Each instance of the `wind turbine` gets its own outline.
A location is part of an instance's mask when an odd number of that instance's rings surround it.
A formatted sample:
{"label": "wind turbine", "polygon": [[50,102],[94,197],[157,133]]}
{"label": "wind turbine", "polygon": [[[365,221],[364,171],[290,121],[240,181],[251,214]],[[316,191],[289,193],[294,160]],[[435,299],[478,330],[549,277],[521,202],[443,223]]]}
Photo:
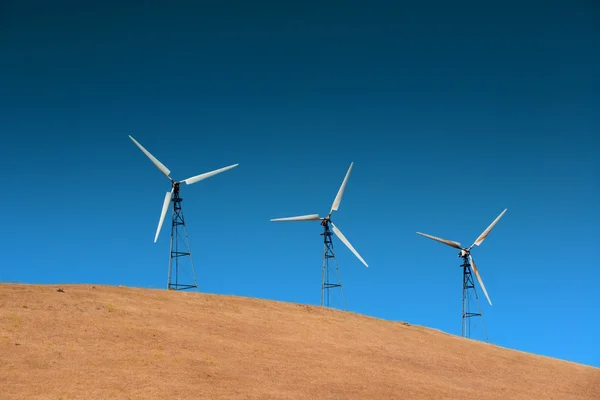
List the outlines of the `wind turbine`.
{"label": "wind turbine", "polygon": [[[171,182],[171,190],[165,194],[160,217],[154,240],[156,242],[160,233],[170,203],[173,203],[170,253],[168,277],[168,284],[167,288],[170,290],[184,290],[198,287],[190,250],[188,237],[182,210],[181,203],[183,199],[180,196],[180,184],[185,182],[187,186],[238,166],[239,164],[232,165],[185,179],[181,181],[176,181],[170,177],[170,170],[149,152],[129,134],[129,137],[136,145],[150,160]],[[194,284],[183,284],[179,283],[179,258],[188,256],[190,260],[191,268],[193,275]],[[184,248],[180,250],[180,237],[185,239]],[[175,276],[173,279],[173,264],[174,264]]]}
{"label": "wind turbine", "polygon": [[[463,269],[463,284],[462,307],[462,337],[470,337],[470,324],[467,324],[467,319],[476,316],[481,316],[487,342],[487,332],[481,311],[479,305],[479,301],[472,276],[472,272],[474,272],[485,295],[491,307],[492,304],[475,263],[471,255],[471,251],[474,246],[480,246],[500,219],[508,209],[504,209],[500,214],[476,240],[469,248],[462,248],[460,243],[453,241],[444,239],[419,232],[416,233],[418,234],[460,250],[458,257],[462,258],[463,262],[461,266]],[[468,293],[469,289],[473,290],[477,303],[479,309],[479,313],[471,313]]]}
{"label": "wind turbine", "polygon": [[[324,229],[323,235],[324,239],[324,252],[322,266],[322,285],[321,306],[329,307],[329,289],[339,287],[341,291],[344,303],[344,307],[346,310],[346,302],[340,278],[338,265],[333,248],[333,244],[331,239],[332,231],[367,268],[369,266],[338,228],[334,224],[331,219],[332,212],[338,210],[353,165],[352,161],[328,214],[325,218],[321,217],[317,214],[271,219],[270,222],[305,221],[321,221],[320,223]],[[330,271],[329,264],[330,259],[335,260],[335,265],[338,279],[338,283],[330,283],[329,276]],[[324,295],[327,290],[327,296]]]}

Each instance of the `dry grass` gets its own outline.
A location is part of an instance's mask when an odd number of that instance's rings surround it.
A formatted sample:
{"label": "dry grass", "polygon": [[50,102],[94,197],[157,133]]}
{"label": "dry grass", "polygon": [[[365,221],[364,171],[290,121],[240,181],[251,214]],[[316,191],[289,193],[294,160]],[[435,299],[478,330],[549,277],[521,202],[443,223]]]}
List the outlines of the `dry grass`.
{"label": "dry grass", "polygon": [[253,299],[181,292],[101,286],[63,285],[64,293],[57,292],[56,286],[2,284],[0,290],[0,398],[5,399],[148,399],[156,398],[191,399],[464,399],[600,399],[600,369],[505,349],[427,329],[322,308]]}

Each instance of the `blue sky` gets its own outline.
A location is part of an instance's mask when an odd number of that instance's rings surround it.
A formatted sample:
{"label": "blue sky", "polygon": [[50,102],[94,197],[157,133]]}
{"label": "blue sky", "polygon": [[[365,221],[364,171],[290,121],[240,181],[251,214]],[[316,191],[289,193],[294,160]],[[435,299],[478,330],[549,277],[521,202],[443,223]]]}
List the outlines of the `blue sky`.
{"label": "blue sky", "polygon": [[350,162],[355,162],[335,223],[370,265],[366,268],[334,238],[349,310],[391,320],[400,320],[460,335],[461,272],[456,250],[416,235],[420,231],[470,245],[504,208],[509,209],[484,243],[472,251],[494,306],[481,303],[491,342],[505,347],[600,366],[598,233],[599,213],[600,31],[598,6],[581,1],[534,4],[502,2],[504,6],[378,3],[236,3],[220,6],[195,2],[103,2],[93,6],[72,2],[8,1],[0,13],[0,147],[3,218],[0,281],[34,283],[87,283],[165,288],[167,277],[169,220],[155,245],[153,240],[163,198],[170,184],[127,137],[131,134],[170,169],[177,180],[238,162],[240,167],[182,189],[183,205],[201,292],[320,304],[322,236],[318,223],[271,224],[270,218],[328,212]]}

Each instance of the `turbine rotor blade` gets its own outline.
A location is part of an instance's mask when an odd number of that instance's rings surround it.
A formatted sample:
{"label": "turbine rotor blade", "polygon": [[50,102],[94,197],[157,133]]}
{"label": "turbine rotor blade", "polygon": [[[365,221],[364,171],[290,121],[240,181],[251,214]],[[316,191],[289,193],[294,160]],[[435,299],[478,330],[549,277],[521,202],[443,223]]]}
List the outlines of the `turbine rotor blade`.
{"label": "turbine rotor blade", "polygon": [[492,303],[486,289],[483,283],[476,266],[473,259],[471,255],[469,254],[470,263],[473,270],[477,278],[490,305],[491,307]]}
{"label": "turbine rotor blade", "polygon": [[297,221],[308,221],[319,220],[321,219],[318,214],[312,214],[308,215],[299,216],[280,218],[272,219],[269,221],[274,222]]}
{"label": "turbine rotor blade", "polygon": [[337,211],[339,207],[345,188],[351,171],[353,166],[353,162],[352,161],[339,190],[335,198],[330,211],[330,216],[333,211]]}
{"label": "turbine rotor blade", "polygon": [[155,236],[154,242],[155,244],[157,240],[160,232],[171,200],[173,189],[171,191],[166,193],[164,200],[160,218],[159,222]]}
{"label": "turbine rotor blade", "polygon": [[368,265],[365,261],[342,233],[332,222],[330,222],[332,227],[332,229],[335,234],[354,254],[367,268],[369,266]]}
{"label": "turbine rotor blade", "polygon": [[506,208],[490,225],[476,240],[470,248],[471,248],[476,245],[479,246],[485,239],[497,223],[507,210]]}
{"label": "turbine rotor blade", "polygon": [[420,235],[431,239],[447,245],[458,249],[462,249],[460,243],[453,241],[440,238],[430,235],[419,232],[415,232]]}
{"label": "turbine rotor blade", "polygon": [[152,162],[168,179],[172,180],[169,175],[171,171],[163,164],[157,159],[149,152],[138,142],[130,135],[129,136],[130,138],[137,146]]}
{"label": "turbine rotor blade", "polygon": [[212,171],[198,175],[188,178],[180,182],[184,182],[188,185],[190,185],[199,181],[206,179],[215,175],[226,171],[235,167],[239,165],[240,164],[236,164],[225,167]]}

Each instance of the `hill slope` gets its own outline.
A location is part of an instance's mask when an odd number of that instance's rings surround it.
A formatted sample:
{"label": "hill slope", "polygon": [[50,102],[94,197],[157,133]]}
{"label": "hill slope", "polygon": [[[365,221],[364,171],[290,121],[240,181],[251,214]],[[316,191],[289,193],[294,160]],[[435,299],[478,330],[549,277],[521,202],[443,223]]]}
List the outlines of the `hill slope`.
{"label": "hill slope", "polygon": [[107,286],[63,285],[64,292],[58,292],[55,286],[1,284],[0,289],[0,387],[2,399],[149,399],[154,398],[235,399],[442,399],[462,398],[485,399],[600,399],[600,369],[505,349],[465,339],[429,329],[316,307],[245,298]]}

